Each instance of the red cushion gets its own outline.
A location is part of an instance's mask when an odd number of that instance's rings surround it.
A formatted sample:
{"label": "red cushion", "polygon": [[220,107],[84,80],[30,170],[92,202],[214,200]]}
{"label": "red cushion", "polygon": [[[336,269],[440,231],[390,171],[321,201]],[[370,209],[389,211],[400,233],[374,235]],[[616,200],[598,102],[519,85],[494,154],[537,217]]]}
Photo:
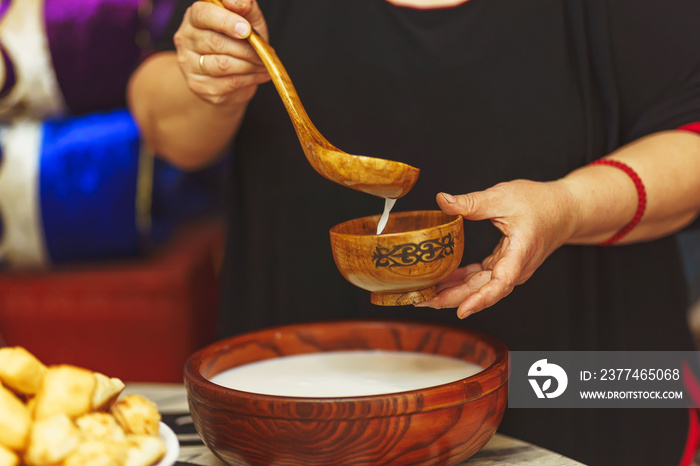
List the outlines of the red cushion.
{"label": "red cushion", "polygon": [[185,360],[195,350],[213,341],[218,297],[218,265],[223,243],[223,229],[219,221],[187,227],[161,250],[145,260],[65,268],[46,272],[0,273],[0,333],[8,346],[22,345],[47,364],[65,363],[77,365],[128,381],[165,382],[182,382],[182,373]]}

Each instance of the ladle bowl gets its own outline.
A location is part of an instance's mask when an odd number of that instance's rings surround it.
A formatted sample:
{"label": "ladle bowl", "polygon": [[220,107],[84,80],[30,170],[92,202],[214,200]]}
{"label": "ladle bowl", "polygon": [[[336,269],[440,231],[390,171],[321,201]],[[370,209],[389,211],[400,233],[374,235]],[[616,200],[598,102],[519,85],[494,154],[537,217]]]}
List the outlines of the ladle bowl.
{"label": "ladle bowl", "polygon": [[[266,67],[290,117],[304,153],[308,161],[316,171],[327,179],[343,186],[380,197],[397,199],[409,192],[416,182],[421,170],[401,162],[366,156],[349,154],[335,147],[316,129],[305,110],[290,77],[276,53],[266,40],[252,29],[248,40]],[[224,7],[220,0],[205,0],[211,3]]]}

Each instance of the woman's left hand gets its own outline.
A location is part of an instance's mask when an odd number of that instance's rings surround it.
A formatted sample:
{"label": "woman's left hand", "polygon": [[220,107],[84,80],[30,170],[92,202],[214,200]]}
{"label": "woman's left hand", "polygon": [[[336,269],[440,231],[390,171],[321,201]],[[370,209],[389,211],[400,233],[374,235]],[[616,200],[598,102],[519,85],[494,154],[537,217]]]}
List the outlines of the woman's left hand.
{"label": "woman's left hand", "polygon": [[437,195],[437,201],[443,212],[452,215],[461,215],[467,220],[489,220],[504,234],[492,253],[479,264],[471,264],[455,271],[438,285],[438,296],[417,306],[440,308],[458,307],[457,316],[463,318],[491,306],[509,294],[515,286],[525,282],[554,250],[563,244],[574,234],[577,220],[573,197],[564,184],[557,182],[536,182],[525,180],[517,180],[499,184],[486,190],[457,196],[441,193]]}

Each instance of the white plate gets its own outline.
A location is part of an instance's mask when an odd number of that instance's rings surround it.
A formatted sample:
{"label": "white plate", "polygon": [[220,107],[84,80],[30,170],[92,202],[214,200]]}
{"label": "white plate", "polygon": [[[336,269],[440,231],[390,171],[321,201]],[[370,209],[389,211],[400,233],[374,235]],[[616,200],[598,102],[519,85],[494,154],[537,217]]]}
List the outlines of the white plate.
{"label": "white plate", "polygon": [[166,452],[162,460],[153,466],[171,466],[175,464],[179,455],[180,445],[177,437],[173,430],[163,422],[160,422],[159,435],[161,439],[165,442],[166,448]]}

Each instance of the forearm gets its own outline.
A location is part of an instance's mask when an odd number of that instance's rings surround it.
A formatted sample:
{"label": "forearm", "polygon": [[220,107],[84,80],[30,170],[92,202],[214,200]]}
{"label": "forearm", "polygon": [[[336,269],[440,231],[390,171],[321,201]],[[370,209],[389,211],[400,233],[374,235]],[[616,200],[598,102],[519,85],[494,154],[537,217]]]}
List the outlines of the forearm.
{"label": "forearm", "polygon": [[[638,191],[630,176],[619,168],[607,165],[587,165],[556,181],[548,182],[517,180],[501,183],[486,190],[454,196],[442,192],[436,197],[442,211],[450,215],[460,215],[470,221],[489,220],[504,234],[493,252],[481,261],[455,272],[440,284],[443,288],[437,297],[423,305],[438,308],[458,306],[458,315],[462,318],[492,305],[510,293],[514,287],[527,281],[549,255],[562,244],[597,244],[605,242],[628,224],[638,210]],[[700,205],[700,135],[682,131],[668,131],[643,138],[612,153],[607,158],[625,163],[637,173],[645,187],[647,198],[646,210],[637,226],[621,239],[620,243],[649,240],[677,231],[696,218]]]}
{"label": "forearm", "polygon": [[189,89],[178,65],[175,53],[165,52],[149,58],[135,72],[129,84],[128,95],[129,106],[146,142],[156,153],[183,168],[194,168],[204,166],[216,159],[221,154],[237,131],[245,111],[246,103],[242,102],[238,105],[218,106],[202,100]]}
{"label": "forearm", "polygon": [[[618,242],[625,243],[649,240],[677,231],[692,221],[700,209],[700,136],[684,131],[668,131],[651,135],[623,147],[606,157],[626,164],[638,174],[644,185],[647,197],[646,209],[640,223]],[[567,242],[571,244],[595,244],[605,241],[628,224],[637,211],[638,203],[637,190],[630,176],[618,168],[604,165],[581,167],[555,183],[561,183],[571,194],[574,233]]]}

